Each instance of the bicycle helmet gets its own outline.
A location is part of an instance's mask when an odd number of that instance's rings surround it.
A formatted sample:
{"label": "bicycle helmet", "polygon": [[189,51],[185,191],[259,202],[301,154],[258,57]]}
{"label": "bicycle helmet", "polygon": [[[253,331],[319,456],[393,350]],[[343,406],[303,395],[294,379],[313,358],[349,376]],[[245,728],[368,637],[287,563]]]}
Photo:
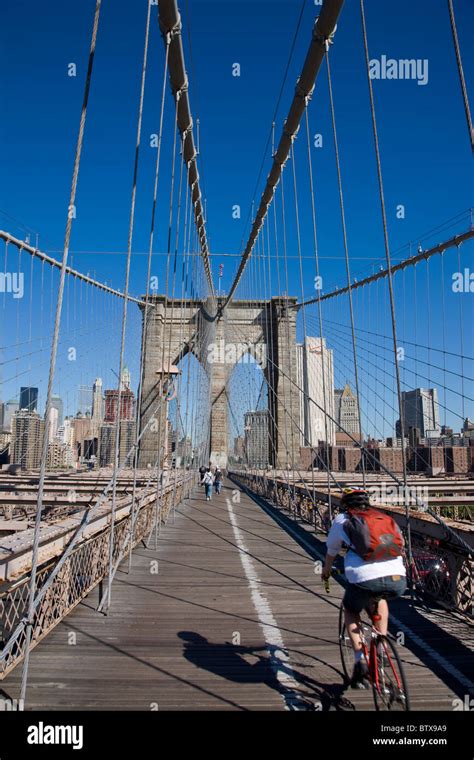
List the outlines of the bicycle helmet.
{"label": "bicycle helmet", "polygon": [[370,498],[368,492],[362,489],[348,487],[343,489],[342,495],[340,499],[340,506],[341,512],[351,508],[357,508],[361,509],[370,507]]}

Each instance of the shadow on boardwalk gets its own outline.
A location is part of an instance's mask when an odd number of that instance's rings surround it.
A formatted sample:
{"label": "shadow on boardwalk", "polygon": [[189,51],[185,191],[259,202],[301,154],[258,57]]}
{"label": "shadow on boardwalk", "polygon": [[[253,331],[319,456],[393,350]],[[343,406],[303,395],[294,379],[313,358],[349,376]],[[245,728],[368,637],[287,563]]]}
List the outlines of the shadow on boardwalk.
{"label": "shadow on boardwalk", "polygon": [[[193,631],[179,631],[178,636],[183,642],[183,657],[196,667],[206,670],[231,682],[251,684],[262,683],[275,690],[282,695],[290,709],[326,711],[330,710],[343,711],[353,711],[356,707],[344,695],[345,687],[343,683],[323,684],[297,670],[295,666],[306,668],[311,667],[307,664],[292,662],[291,671],[278,657],[278,652],[268,645],[256,647],[247,647],[228,642],[220,643],[212,643],[205,637]],[[291,676],[302,689],[298,696],[286,689],[277,677],[277,672]]]}

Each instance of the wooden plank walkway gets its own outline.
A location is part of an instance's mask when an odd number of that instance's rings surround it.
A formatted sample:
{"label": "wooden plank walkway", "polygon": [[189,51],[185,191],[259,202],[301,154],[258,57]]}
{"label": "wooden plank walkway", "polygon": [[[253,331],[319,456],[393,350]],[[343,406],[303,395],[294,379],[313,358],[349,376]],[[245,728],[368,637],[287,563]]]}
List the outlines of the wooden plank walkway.
{"label": "wooden plank walkway", "polygon": [[[135,550],[132,571],[120,570],[113,588],[112,607],[107,617],[96,612],[97,590],[79,606],[31,653],[27,709],[68,710],[88,709],[135,710],[267,710],[302,709],[315,703],[323,710],[373,709],[371,692],[344,690],[337,639],[337,620],[342,588],[334,582],[331,595],[325,594],[313,563],[322,546],[305,527],[300,527],[300,544],[278,523],[287,519],[280,512],[276,518],[227,480],[221,495],[206,503],[200,491],[180,508],[161,533],[157,550],[140,547]],[[394,606],[395,616],[406,628],[406,645],[402,650],[414,709],[453,710],[453,700],[469,693],[468,670],[472,663],[472,628],[451,618],[451,631],[437,625],[435,612],[426,617],[403,601]],[[1,684],[3,696],[18,697],[21,665]]]}

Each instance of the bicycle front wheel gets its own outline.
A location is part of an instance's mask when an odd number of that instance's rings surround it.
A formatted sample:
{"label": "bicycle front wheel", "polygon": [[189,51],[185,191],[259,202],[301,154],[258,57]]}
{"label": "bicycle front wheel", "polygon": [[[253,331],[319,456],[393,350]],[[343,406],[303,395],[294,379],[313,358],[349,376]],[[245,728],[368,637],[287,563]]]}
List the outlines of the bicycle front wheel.
{"label": "bicycle front wheel", "polygon": [[374,702],[376,711],[409,711],[410,707],[407,683],[402,663],[395,644],[391,639],[383,637],[373,641],[372,645],[371,660],[375,665],[372,682]]}

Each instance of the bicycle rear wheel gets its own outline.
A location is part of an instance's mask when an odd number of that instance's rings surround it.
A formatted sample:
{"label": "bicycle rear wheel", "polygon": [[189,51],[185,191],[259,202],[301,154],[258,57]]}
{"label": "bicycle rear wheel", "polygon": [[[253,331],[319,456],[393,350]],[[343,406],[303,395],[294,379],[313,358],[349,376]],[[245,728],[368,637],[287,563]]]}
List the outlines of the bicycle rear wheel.
{"label": "bicycle rear wheel", "polygon": [[410,705],[406,679],[402,663],[395,645],[391,639],[383,637],[378,639],[377,644],[374,640],[372,646],[371,657],[376,664],[376,670],[372,682],[374,702],[376,711],[410,711]]}
{"label": "bicycle rear wheel", "polygon": [[354,661],[353,651],[351,641],[345,626],[344,617],[344,610],[342,604],[339,613],[339,647],[343,672],[346,683],[349,683],[351,678]]}
{"label": "bicycle rear wheel", "polygon": [[[341,604],[339,615],[339,645],[342,667],[345,680],[347,684],[351,682],[354,663],[354,656],[352,644],[347,630],[345,626],[343,605]],[[366,644],[370,639],[370,624],[365,620],[361,618],[361,634],[363,639]]]}

